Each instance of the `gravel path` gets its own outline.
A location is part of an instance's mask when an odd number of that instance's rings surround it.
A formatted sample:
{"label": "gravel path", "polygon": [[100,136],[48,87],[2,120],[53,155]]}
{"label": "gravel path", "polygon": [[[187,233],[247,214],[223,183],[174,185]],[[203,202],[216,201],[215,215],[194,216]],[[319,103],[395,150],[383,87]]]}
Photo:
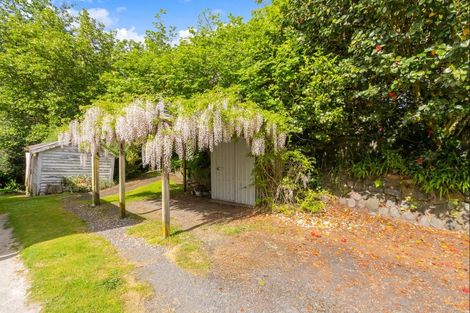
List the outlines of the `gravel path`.
{"label": "gravel path", "polygon": [[[165,258],[165,249],[148,245],[144,240],[125,236],[125,228],[116,228],[99,233],[112,243],[119,251],[122,256],[137,264],[137,278],[149,282],[154,289],[155,295],[147,301],[146,306],[149,312],[257,312],[283,312],[287,313],[302,312],[337,312],[328,305],[322,304],[316,299],[310,299],[297,289],[292,289],[288,281],[273,282],[268,286],[260,286],[257,280],[248,284],[242,283],[238,284],[231,281],[220,280],[210,275],[206,277],[195,276],[181,270]],[[275,277],[275,273],[270,274]]]}
{"label": "gravel path", "polygon": [[134,273],[138,280],[149,282],[154,290],[154,295],[146,301],[146,307],[149,312],[207,313],[214,312],[254,312],[258,313],[269,312],[283,312],[287,313],[302,312],[340,312],[329,300],[310,295],[302,288],[311,283],[301,279],[284,277],[285,273],[275,273],[269,272],[269,283],[264,283],[267,271],[259,271],[257,280],[243,281],[221,279],[210,273],[205,277],[195,276],[180,269],[165,256],[167,252],[164,248],[147,244],[144,240],[127,236],[126,229],[131,225],[138,223],[137,219],[130,217],[122,220],[118,218],[116,208],[103,206],[99,209],[91,209],[86,204],[78,205],[72,201],[66,208],[79,216],[87,222],[89,230],[101,235],[115,246],[121,256],[136,264],[137,268]]}
{"label": "gravel path", "polygon": [[0,215],[0,300],[0,313],[35,313],[40,311],[41,309],[40,305],[31,303],[28,302],[28,290],[31,286],[25,277],[26,270],[18,256],[14,247],[14,241],[11,229],[6,229],[5,226],[7,219],[6,215]]}

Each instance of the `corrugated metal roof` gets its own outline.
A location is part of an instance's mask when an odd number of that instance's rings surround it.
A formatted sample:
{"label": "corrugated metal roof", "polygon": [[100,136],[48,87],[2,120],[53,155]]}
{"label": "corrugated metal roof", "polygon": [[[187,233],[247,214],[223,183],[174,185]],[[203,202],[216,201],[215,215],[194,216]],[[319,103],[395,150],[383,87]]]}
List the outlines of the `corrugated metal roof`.
{"label": "corrugated metal roof", "polygon": [[60,146],[60,144],[57,140],[56,142],[42,143],[32,145],[25,147],[25,151],[28,152],[32,153],[36,153],[52,149]]}

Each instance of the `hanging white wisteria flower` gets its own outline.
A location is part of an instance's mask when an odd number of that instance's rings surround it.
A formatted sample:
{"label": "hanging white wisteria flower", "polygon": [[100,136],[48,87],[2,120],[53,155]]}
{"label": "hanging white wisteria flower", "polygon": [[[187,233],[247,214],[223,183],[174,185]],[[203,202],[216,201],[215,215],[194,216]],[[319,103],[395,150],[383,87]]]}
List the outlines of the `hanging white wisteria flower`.
{"label": "hanging white wisteria flower", "polygon": [[109,145],[115,142],[116,137],[115,126],[115,117],[109,114],[107,114],[103,117],[102,122],[102,138],[101,138],[105,143]]}
{"label": "hanging white wisteria flower", "polygon": [[59,135],[59,142],[63,145],[71,145],[78,146],[80,150],[85,153],[95,153],[99,152],[101,145],[101,137],[102,133],[101,126],[103,115],[103,111],[98,107],[91,107],[85,111],[84,116],[81,122],[77,120],[70,122],[68,130]]}
{"label": "hanging white wisteria flower", "polygon": [[254,156],[259,156],[264,154],[265,152],[265,139],[263,138],[254,138],[252,142],[251,151]]}
{"label": "hanging white wisteria flower", "polygon": [[155,131],[157,119],[164,110],[164,106],[163,102],[156,104],[150,101],[136,100],[124,108],[124,115],[118,118],[116,122],[116,136],[119,141],[130,142],[145,139]]}
{"label": "hanging white wisteria flower", "polygon": [[[279,131],[278,116],[270,113],[265,116],[263,111],[254,105],[247,105],[239,102],[235,99],[226,98],[222,100],[218,99],[212,102],[208,102],[207,99],[198,99],[197,97],[184,104],[178,103],[177,115],[173,128],[175,135],[175,150],[180,158],[185,149],[197,147],[198,151],[207,149],[213,152],[213,148],[223,142],[229,142],[236,137],[243,137],[251,149],[252,154],[256,156],[264,154],[268,146],[275,151],[284,147],[286,138],[285,133]],[[267,146],[268,140],[270,144]]]}
{"label": "hanging white wisteria flower", "polygon": [[86,152],[90,152],[93,154],[99,152],[101,144],[101,122],[103,115],[103,111],[98,107],[91,107],[85,112],[83,121],[82,121],[80,129],[81,139],[80,137],[81,144],[81,148]]}
{"label": "hanging white wisteria flower", "polygon": [[150,137],[142,147],[142,159],[144,165],[149,165],[152,169],[170,171],[171,167],[171,160],[173,153],[175,138],[170,126],[167,122],[161,122],[156,128],[156,132],[153,137]]}
{"label": "hanging white wisteria flower", "polygon": [[[263,111],[252,103],[240,103],[236,97],[218,97],[218,94],[210,94],[210,98],[203,95],[193,97],[188,103],[177,103],[169,107],[174,109],[174,116],[170,116],[165,113],[165,106],[163,102],[154,103],[150,101],[136,100],[123,108],[122,114],[114,115],[105,112],[98,107],[91,107],[85,113],[81,121],[75,120],[70,123],[67,131],[58,136],[61,144],[66,145],[72,144],[79,147],[81,151],[88,153],[100,153],[102,144],[109,146],[116,143],[143,143],[142,150],[143,164],[155,169],[169,171],[171,166],[171,158],[175,152],[179,158],[191,158],[196,150],[208,150],[213,151],[214,147],[224,142],[229,142],[237,137],[244,138],[253,156],[259,156],[265,154],[269,150],[277,151],[284,148],[287,136],[283,117],[271,112]],[[86,155],[81,160],[86,163]]]}

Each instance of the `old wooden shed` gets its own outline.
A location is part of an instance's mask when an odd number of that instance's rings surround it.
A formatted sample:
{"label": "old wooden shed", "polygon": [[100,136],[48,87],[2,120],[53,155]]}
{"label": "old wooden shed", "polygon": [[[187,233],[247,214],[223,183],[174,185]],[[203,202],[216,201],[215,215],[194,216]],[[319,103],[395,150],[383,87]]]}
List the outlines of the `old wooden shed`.
{"label": "old wooden shed", "polygon": [[[89,157],[83,166],[80,160],[80,153],[77,147],[69,146],[62,146],[57,142],[44,143],[33,145],[26,147],[26,161],[25,184],[27,194],[34,196],[43,194],[58,193],[63,191],[63,181],[64,177],[82,176],[91,176],[91,161]],[[101,181],[112,181],[114,173],[114,166],[115,158],[110,154],[100,156],[100,163],[99,174]]]}

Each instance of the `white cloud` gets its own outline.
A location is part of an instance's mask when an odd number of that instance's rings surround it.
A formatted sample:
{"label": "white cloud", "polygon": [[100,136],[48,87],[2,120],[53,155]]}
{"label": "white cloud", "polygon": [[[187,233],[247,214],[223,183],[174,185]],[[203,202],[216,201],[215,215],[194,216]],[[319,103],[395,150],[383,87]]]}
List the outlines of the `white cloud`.
{"label": "white cloud", "polygon": [[117,7],[116,10],[117,13],[120,13],[127,10],[127,7],[121,6],[119,7]]}
{"label": "white cloud", "polygon": [[77,11],[77,10],[73,8],[70,8],[66,10],[68,14],[70,14],[72,16],[77,16],[79,15],[79,11]]}
{"label": "white cloud", "polygon": [[119,28],[115,29],[116,33],[116,38],[119,40],[133,40],[137,42],[144,42],[144,36],[137,33],[134,26],[133,26],[129,29],[123,28]]}
{"label": "white cloud", "polygon": [[91,9],[87,9],[87,10],[92,18],[99,22],[104,24],[106,26],[104,27],[109,27],[115,23],[115,21],[110,15],[109,11],[103,8],[89,8]]}
{"label": "white cloud", "polygon": [[210,12],[213,14],[218,15],[222,15],[220,16],[224,15],[225,12],[223,10],[219,9],[214,9]]}
{"label": "white cloud", "polygon": [[172,40],[170,44],[173,46],[177,46],[182,41],[186,41],[190,38],[194,36],[193,35],[189,29],[184,29],[186,30],[180,30],[177,32],[177,36],[174,38]]}
{"label": "white cloud", "polygon": [[182,30],[178,31],[178,35],[179,41],[184,40],[186,40],[192,37],[193,37],[193,35],[189,29],[184,29],[186,30]]}

